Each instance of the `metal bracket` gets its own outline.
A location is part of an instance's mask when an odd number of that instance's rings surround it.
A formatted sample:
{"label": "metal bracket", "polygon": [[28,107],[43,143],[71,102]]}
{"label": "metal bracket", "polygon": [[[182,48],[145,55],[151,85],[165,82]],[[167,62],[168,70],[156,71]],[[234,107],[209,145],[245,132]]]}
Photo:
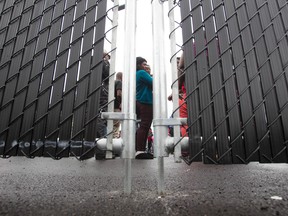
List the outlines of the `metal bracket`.
{"label": "metal bracket", "polygon": [[101,117],[102,119],[111,120],[132,120],[136,121],[136,114],[134,113],[128,113],[112,112],[103,112],[101,113]]}
{"label": "metal bracket", "polygon": [[166,119],[154,119],[153,121],[153,125],[156,126],[175,126],[180,125],[187,124],[187,118],[172,118],[168,119],[164,118]]}

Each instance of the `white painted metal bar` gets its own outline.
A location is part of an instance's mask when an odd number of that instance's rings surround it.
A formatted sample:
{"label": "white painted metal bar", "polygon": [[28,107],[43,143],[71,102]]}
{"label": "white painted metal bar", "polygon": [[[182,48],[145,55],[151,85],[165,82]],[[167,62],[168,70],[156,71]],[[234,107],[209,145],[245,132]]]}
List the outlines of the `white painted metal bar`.
{"label": "white painted metal bar", "polygon": [[173,118],[165,119],[166,118],[162,119],[154,119],[153,124],[155,126],[178,126],[182,125],[187,124],[187,118],[175,118],[171,119]]}
{"label": "white painted metal bar", "polygon": [[[152,1],[153,39],[153,61],[154,65],[153,82],[153,115],[154,119],[163,119],[167,118],[167,95],[166,91],[167,87],[166,80],[166,74],[164,58],[165,54],[164,46],[165,46],[163,38],[164,32],[164,17],[163,4],[157,0]],[[164,157],[167,156],[167,152],[165,150],[165,139],[168,135],[168,130],[167,126],[158,125],[154,125],[154,153],[158,160],[158,193],[164,193]]]}
{"label": "white painted metal bar", "polygon": [[[122,151],[123,140],[120,138],[118,139],[112,139],[112,145],[111,152],[112,150],[114,154],[116,154],[120,155]],[[97,146],[101,149],[106,149],[107,147],[107,139],[105,138],[101,138],[103,139],[99,139],[96,144],[97,144]]]}
{"label": "white painted metal bar", "polygon": [[[109,102],[114,101],[114,93],[115,87],[114,83],[115,77],[116,54],[117,49],[116,48],[117,34],[118,18],[118,14],[119,0],[114,0],[113,12],[112,31],[111,50],[110,57],[111,55],[110,67],[109,76],[110,74],[109,81],[109,89],[108,100]],[[108,134],[107,139],[107,144],[106,159],[112,159],[113,157],[112,147],[113,147],[112,141],[113,137],[113,120],[107,120],[107,130]],[[108,104],[108,112],[114,112],[114,102]]]}
{"label": "white painted metal bar", "polygon": [[[170,41],[171,61],[171,65],[172,81],[174,82],[172,86],[173,109],[174,112],[173,117],[174,118],[179,118],[179,108],[178,110],[179,104],[178,99],[179,97],[178,78],[176,49],[176,43],[175,28],[174,7],[173,0],[169,0],[169,17],[170,37]],[[180,163],[181,161],[180,157],[181,155],[181,147],[180,145],[176,145],[174,149],[174,161]],[[174,134],[174,138],[176,144],[180,138],[181,134],[179,125],[175,125],[173,128]]]}
{"label": "white painted metal bar", "polygon": [[124,63],[122,95],[122,110],[125,116],[131,116],[131,118],[123,120],[122,127],[123,148],[122,157],[124,160],[125,171],[124,188],[124,193],[131,194],[131,161],[135,154],[135,143],[136,121],[136,102],[135,104],[136,96],[136,56],[135,52],[136,38],[136,9],[137,1],[125,0],[125,36],[124,45],[125,49],[124,58]]}

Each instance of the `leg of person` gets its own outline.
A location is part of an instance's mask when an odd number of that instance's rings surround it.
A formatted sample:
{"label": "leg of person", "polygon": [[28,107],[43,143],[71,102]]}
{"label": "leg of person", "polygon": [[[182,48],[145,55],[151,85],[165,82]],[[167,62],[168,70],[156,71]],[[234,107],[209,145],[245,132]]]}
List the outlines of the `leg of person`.
{"label": "leg of person", "polygon": [[137,111],[138,111],[137,116],[139,118],[141,118],[140,126],[137,130],[136,135],[136,159],[153,159],[153,155],[145,152],[146,147],[146,143],[148,135],[149,130],[152,122],[153,116],[153,106],[151,105],[144,104],[137,102],[136,101]]}
{"label": "leg of person", "polygon": [[[187,104],[185,100],[186,96],[186,94],[184,94],[181,100],[180,98],[179,101],[180,108],[179,110],[181,119],[182,118],[187,118],[188,116],[187,108]],[[188,134],[187,131],[188,127],[187,123],[186,125],[182,125],[180,126],[181,134],[182,137],[186,136],[187,138]],[[182,156],[187,156],[190,154],[187,152],[182,151]]]}
{"label": "leg of person", "polygon": [[152,141],[150,139],[148,142],[148,152],[151,153],[152,153]]}

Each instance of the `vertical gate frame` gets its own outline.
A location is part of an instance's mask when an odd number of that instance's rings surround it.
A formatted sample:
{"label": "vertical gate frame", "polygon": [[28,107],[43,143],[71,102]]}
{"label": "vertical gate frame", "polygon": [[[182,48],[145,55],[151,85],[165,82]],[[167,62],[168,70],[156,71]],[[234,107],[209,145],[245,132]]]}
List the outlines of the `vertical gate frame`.
{"label": "vertical gate frame", "polygon": [[[164,31],[164,20],[163,3],[156,1],[152,1],[152,10],[153,22],[152,20],[154,50],[153,55],[154,69],[155,71],[153,81],[153,85],[160,88],[154,88],[153,99],[153,107],[154,145],[154,155],[158,160],[158,194],[164,193],[164,157],[168,156],[170,152],[174,151],[175,155],[175,162],[181,162],[180,158],[181,152],[181,147],[188,149],[188,138],[186,137],[181,139],[180,134],[180,125],[185,124],[188,120],[185,118],[179,118],[179,111],[172,120],[167,118],[167,84],[162,80],[166,80],[166,74],[164,58],[164,42],[162,38]],[[135,101],[136,95],[136,74],[129,71],[136,71],[135,59],[136,11],[137,6],[135,2],[128,4],[127,0],[125,1],[125,31],[126,29],[125,44],[126,50],[124,54],[123,90],[123,113],[114,113],[110,107],[107,112],[103,112],[101,117],[107,119],[109,123],[116,119],[123,121],[122,138],[118,139],[112,139],[112,134],[106,139],[102,139],[102,145],[107,145],[107,149],[113,150],[113,145],[119,148],[119,142],[123,148],[122,157],[124,160],[125,171],[124,188],[124,192],[130,194],[131,192],[131,159],[134,159],[135,151],[136,115],[136,110],[135,103],[129,103],[129,101]],[[173,80],[178,79],[177,74],[176,57],[172,58],[172,64]],[[175,137],[168,137],[168,126],[173,125],[179,135]],[[175,35],[171,37],[171,53],[175,53]],[[178,82],[173,87],[173,97],[178,99]],[[174,15],[171,11],[170,16],[170,29],[174,29]],[[115,56],[114,47],[112,41],[112,58],[115,62]],[[177,110],[178,104],[178,100],[174,100],[174,109]],[[115,87],[109,86],[109,94]],[[171,1],[169,7],[173,8],[173,2]],[[114,71],[110,69],[110,76]],[[109,100],[113,100],[112,95]],[[108,127],[108,132],[112,129]],[[113,4],[118,4],[118,1]],[[175,143],[178,144],[175,148]]]}
{"label": "vertical gate frame", "polygon": [[[108,120],[108,135],[107,139],[103,139],[101,144],[106,145],[107,149],[111,150],[111,154],[105,156],[108,158],[112,157],[113,148],[120,144],[122,152],[121,156],[124,160],[124,167],[125,171],[124,178],[124,193],[129,194],[131,193],[131,181],[132,177],[131,172],[132,159],[134,159],[135,153],[135,144],[136,122],[136,104],[130,101],[135,101],[136,95],[136,73],[131,73],[131,71],[136,71],[135,59],[136,59],[135,49],[136,39],[136,8],[137,4],[136,1],[130,1],[126,0],[125,3],[125,26],[124,26],[126,34],[124,44],[126,48],[124,54],[124,66],[122,86],[122,95],[126,95],[122,99],[122,112],[118,113],[114,113],[114,103],[109,104],[108,112],[102,112],[101,117]],[[114,0],[113,20],[112,43],[112,51],[111,59],[112,67],[110,67],[110,76],[115,72],[116,47],[117,31],[115,28],[117,26],[118,14],[118,8],[119,2],[118,0]],[[122,120],[122,127],[121,138],[113,139],[113,120],[117,120]],[[114,81],[110,77],[109,84],[109,101],[114,100],[114,88],[115,90]]]}
{"label": "vertical gate frame", "polygon": [[[116,55],[117,48],[116,50],[116,46],[118,25],[118,18],[119,0],[114,0],[113,12],[112,33],[111,54],[111,58],[109,74],[109,87],[108,102],[109,100],[108,107],[108,112],[114,112],[114,98],[115,84],[114,86],[115,80],[114,82],[115,76]],[[113,120],[108,120],[107,123],[107,130],[108,134],[107,139],[107,144],[106,159],[112,159],[113,157],[113,153],[112,151],[113,145],[112,141],[113,137]]]}
{"label": "vertical gate frame", "polygon": [[165,149],[165,141],[164,137],[168,138],[168,128],[158,123],[162,119],[167,118],[167,95],[166,91],[167,87],[166,80],[166,74],[164,58],[165,48],[164,42],[162,38],[164,33],[164,25],[163,8],[163,4],[158,1],[153,0],[152,5],[152,22],[153,48],[154,46],[153,53],[154,72],[153,79],[153,111],[154,143],[154,156],[156,155],[158,162],[158,193],[164,193],[164,157],[168,155]]}
{"label": "vertical gate frame", "polygon": [[[173,103],[173,110],[175,110],[174,115],[173,113],[173,118],[179,118],[179,104],[178,100],[174,99],[179,97],[178,73],[177,71],[176,54],[175,56],[176,50],[176,45],[175,26],[175,20],[173,6],[173,0],[169,0],[169,12],[168,17],[169,15],[170,39],[170,43],[171,59],[171,63],[172,81],[174,82],[172,85],[172,98],[174,98]],[[180,142],[181,137],[180,126],[176,124],[173,128],[174,132],[174,142],[176,143]],[[181,161],[180,157],[181,155],[181,147],[180,145],[176,145],[174,151],[174,161],[180,163]]]}
{"label": "vertical gate frame", "polygon": [[131,161],[135,154],[135,146],[136,110],[136,104],[130,101],[135,101],[136,95],[136,73],[132,73],[136,70],[135,60],[136,54],[135,55],[136,33],[136,11],[137,1],[125,0],[125,27],[126,36],[124,42],[126,49],[124,55],[124,63],[123,80],[122,95],[128,96],[122,98],[122,106],[123,112],[126,117],[123,121],[122,126],[123,148],[122,157],[124,160],[125,171],[124,188],[124,192],[130,194],[131,192]]}

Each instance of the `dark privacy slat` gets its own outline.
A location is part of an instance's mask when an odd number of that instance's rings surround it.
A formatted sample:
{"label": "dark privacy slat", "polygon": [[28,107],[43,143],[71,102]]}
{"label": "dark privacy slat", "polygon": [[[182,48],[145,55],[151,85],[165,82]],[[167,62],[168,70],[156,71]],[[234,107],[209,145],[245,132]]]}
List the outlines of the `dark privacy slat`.
{"label": "dark privacy slat", "polygon": [[[246,85],[241,88],[243,88],[242,92],[239,88],[241,111],[242,121],[244,132],[245,145],[246,155],[246,161],[259,161],[259,156],[257,135],[256,131],[255,122],[255,118],[254,113],[259,105],[259,101],[256,100],[262,97],[261,93],[261,89],[260,80],[257,71],[258,71],[257,64],[253,48],[253,40],[250,26],[248,20],[247,5],[242,3],[237,11],[237,17],[240,25],[241,37],[240,36],[243,49],[240,56],[243,62],[244,58],[246,61],[241,63],[236,69],[236,73],[240,74],[238,70],[240,68],[241,77],[243,72],[247,77],[247,83],[241,79],[237,81],[238,87],[245,83]],[[233,54],[238,51],[234,50]]]}
{"label": "dark privacy slat", "polygon": [[32,17],[31,19],[33,20],[40,17],[40,15],[41,17],[44,9],[44,5],[45,1],[43,0],[38,0],[37,2],[36,0],[33,6],[33,12]]}
{"label": "dark privacy slat", "polygon": [[196,49],[196,53],[197,57],[196,66],[198,70],[197,76],[200,81],[199,84],[200,108],[201,118],[201,123],[204,129],[202,139],[205,147],[205,151],[203,153],[204,159],[207,163],[211,162],[210,160],[216,161],[216,143],[213,134],[214,123],[213,120],[213,109],[211,101],[211,88],[209,84],[211,80],[208,71],[208,63],[206,58],[207,54],[206,40],[204,36],[205,34],[204,30],[201,26],[203,25],[202,14],[202,8],[200,2],[194,1],[196,5],[191,4],[192,10],[192,23],[194,30],[194,34],[196,43],[194,45]]}
{"label": "dark privacy slat", "polygon": [[[97,117],[99,108],[99,104],[95,104],[95,101],[99,101],[100,95],[100,91],[99,87],[101,83],[101,78],[102,65],[101,60],[103,56],[103,53],[100,53],[99,50],[103,50],[104,43],[103,38],[104,35],[99,32],[104,32],[105,26],[105,17],[107,2],[105,1],[100,1],[98,4],[97,19],[98,23],[97,23],[95,39],[94,54],[92,61],[90,77],[89,84],[89,93],[88,97],[87,104],[88,109],[86,114],[85,129],[85,138],[89,141],[93,141],[95,137],[95,130],[97,123]],[[81,112],[78,113],[81,115]]]}
{"label": "dark privacy slat", "polygon": [[[255,95],[254,101],[257,99],[260,105],[255,112],[257,127],[257,131],[260,149],[261,161],[266,162],[267,160],[274,161],[280,161],[284,159],[282,154],[276,158],[274,157],[284,148],[275,147],[275,140],[278,139],[277,142],[278,142],[277,146],[281,146],[281,140],[283,144],[283,140],[280,139],[283,136],[277,115],[278,112],[275,106],[277,103],[273,98],[274,91],[273,88],[274,83],[273,76],[277,77],[282,69],[281,63],[279,60],[278,51],[274,49],[277,47],[274,30],[272,26],[268,26],[270,14],[268,13],[265,17],[264,14],[267,13],[267,8],[265,4],[259,4],[259,1],[257,6],[261,6],[259,16],[260,14],[260,20],[263,27],[267,26],[266,29],[260,29],[261,25],[254,27],[259,29],[259,31],[264,31],[265,38],[266,42],[266,47],[263,37],[259,36],[257,41],[255,42],[256,48],[256,52],[258,60],[258,64],[260,67],[260,74],[263,93],[262,97],[266,97],[263,106],[259,100],[262,95]],[[272,58],[271,63],[268,58],[269,54]],[[263,127],[263,123],[266,123],[267,128]],[[280,129],[276,132],[275,128]],[[251,34],[256,33],[253,30]],[[274,117],[270,115],[274,113]],[[268,115],[265,119],[262,118]],[[276,151],[272,152],[274,148]],[[274,69],[270,68],[274,66]],[[268,50],[266,51],[265,46]],[[279,136],[276,134],[279,133]],[[277,138],[275,139],[275,135]]]}
{"label": "dark privacy slat", "polygon": [[0,13],[2,13],[4,8],[5,2],[5,0],[4,0],[0,2]]}
{"label": "dark privacy slat", "polygon": [[[53,80],[55,76],[55,69],[57,53],[58,43],[59,45],[59,39],[56,39],[47,44],[48,37],[52,31],[48,29],[45,30],[47,36],[46,39],[46,47],[45,51],[46,53],[43,71],[42,76],[42,82],[40,87],[40,91],[45,92],[43,95],[43,103],[49,104],[49,109],[46,109],[47,114],[45,114],[45,120],[47,125],[45,129],[45,137],[49,140],[53,140],[57,139],[58,135],[54,133],[56,129],[59,122],[59,114],[61,113],[59,107],[61,105],[57,104],[55,106],[55,100],[57,101],[58,98],[55,99],[55,95],[61,96],[62,95],[58,90],[57,85],[53,86]],[[49,18],[46,15],[46,18],[51,20],[52,14],[53,13],[49,13]],[[41,29],[44,24],[44,29],[47,24],[41,22]],[[49,94],[49,99],[48,97]]]}
{"label": "dark privacy slat", "polygon": [[[223,27],[224,25],[223,23],[225,20],[223,12],[223,6],[219,6],[215,11],[216,19],[216,23],[218,34],[221,59],[222,63],[224,88],[225,89],[227,110],[226,109],[228,119],[229,129],[229,136],[233,163],[243,163],[245,160],[245,153],[244,142],[242,138],[241,123],[240,113],[240,109],[238,105],[236,79],[235,74],[233,68],[237,67],[241,62],[242,47],[238,36],[236,40],[229,42],[228,31],[227,27]],[[237,19],[235,19],[235,25],[237,25]],[[237,52],[233,53],[235,49]],[[231,47],[228,45],[231,44]]]}
{"label": "dark privacy slat", "polygon": [[[17,54],[12,57],[10,67],[8,78],[9,79],[13,77],[17,74],[19,74],[19,72],[21,65],[21,61],[23,57],[23,52],[18,52]],[[18,85],[20,84],[21,86],[21,81]]]}
{"label": "dark privacy slat", "polygon": [[[1,149],[1,154],[16,155],[23,155],[23,148],[28,156],[31,150],[37,150],[36,148],[47,139],[54,141],[58,139],[70,140],[75,138],[81,140],[88,138],[84,136],[89,133],[89,139],[94,141],[96,137],[95,117],[98,113],[99,87],[101,85],[102,53],[104,42],[105,18],[107,1],[89,1],[85,0],[65,1],[25,0],[21,1],[0,1],[0,33],[1,37],[0,44],[0,70],[1,74],[0,85],[0,112],[1,122],[0,131],[1,143],[5,142],[5,147]],[[89,112],[88,102],[90,96],[90,108],[94,114],[91,120],[85,115]],[[50,155],[43,152],[44,148],[32,154],[43,155]],[[91,62],[92,49],[98,54],[94,56],[94,66]],[[93,121],[93,126],[88,133],[87,126]],[[30,142],[31,148],[24,148],[29,144]],[[54,152],[45,147],[46,151]],[[87,89],[91,90],[90,95]]]}
{"label": "dark privacy slat", "polygon": [[197,87],[197,82],[196,65],[194,61],[195,57],[194,52],[195,48],[193,43],[193,39],[191,36],[192,31],[192,27],[190,13],[190,1],[181,1],[181,14],[182,24],[186,31],[183,31],[184,54],[185,70],[185,84],[187,91],[187,95],[188,121],[188,125],[192,125],[187,132],[192,135],[189,137],[190,151],[191,161],[200,161],[202,158],[202,154],[203,148],[202,148],[200,136],[201,136],[199,114],[200,116],[199,105],[199,99]]}
{"label": "dark privacy slat", "polygon": [[14,38],[15,38],[20,24],[20,19],[16,18],[18,19],[16,19],[12,22],[9,23],[9,26],[7,34],[6,40],[9,41]]}
{"label": "dark privacy slat", "polygon": [[[249,90],[250,90],[251,97],[253,108],[253,121],[255,125],[255,127],[254,125],[256,131],[253,131],[255,137],[257,134],[257,140],[256,140],[250,144],[248,144],[247,148],[252,149],[250,153],[254,151],[257,146],[259,146],[260,151],[270,152],[270,150],[269,145],[265,146],[266,145],[259,145],[258,141],[262,140],[263,136],[263,135],[267,133],[267,130],[262,127],[262,123],[263,124],[265,125],[265,121],[266,115],[264,111],[261,107],[263,106],[263,102],[261,99],[263,98],[261,82],[261,78],[258,74],[256,57],[254,51],[250,51],[246,57],[247,61],[247,69],[250,86]],[[261,157],[260,160],[261,162]]]}
{"label": "dark privacy slat", "polygon": [[0,31],[9,26],[9,24],[11,17],[12,13],[13,9],[12,11],[13,8],[11,8],[1,13],[0,26]]}

